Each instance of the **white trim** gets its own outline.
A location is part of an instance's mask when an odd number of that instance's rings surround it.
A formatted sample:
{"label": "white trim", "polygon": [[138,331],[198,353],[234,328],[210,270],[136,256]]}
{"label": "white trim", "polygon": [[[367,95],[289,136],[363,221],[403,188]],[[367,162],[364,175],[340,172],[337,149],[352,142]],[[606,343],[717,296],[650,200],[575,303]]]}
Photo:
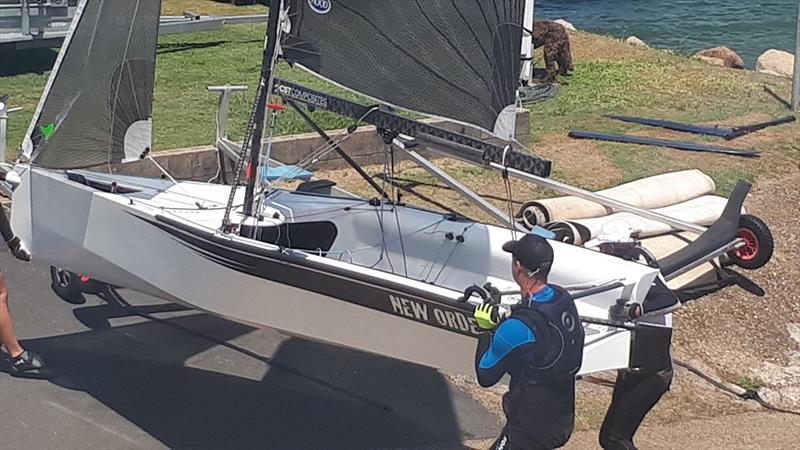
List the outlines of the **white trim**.
{"label": "white trim", "polygon": [[65,38],[63,42],[56,60],[47,83],[44,89],[27,131],[23,140],[22,148],[24,157],[27,161],[31,161],[33,157],[33,150],[32,134],[38,121],[53,84],[59,72],[64,57],[68,49],[86,6],[90,0],[83,0],[78,6]]}

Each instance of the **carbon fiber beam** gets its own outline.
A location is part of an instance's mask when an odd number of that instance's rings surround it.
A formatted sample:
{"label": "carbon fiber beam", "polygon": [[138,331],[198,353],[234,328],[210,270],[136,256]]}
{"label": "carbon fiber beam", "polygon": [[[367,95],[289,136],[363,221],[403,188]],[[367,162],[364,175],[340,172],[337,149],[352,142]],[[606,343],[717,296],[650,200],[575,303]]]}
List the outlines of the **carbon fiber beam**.
{"label": "carbon fiber beam", "polygon": [[[364,105],[329,94],[311,89],[288,81],[275,78],[273,91],[276,95],[355,119],[359,119],[376,127],[412,137],[437,137],[454,156],[476,162],[501,164],[505,161],[506,166],[541,177],[549,177],[551,173],[551,162],[535,155],[522,153],[510,149],[506,152],[504,147],[408,118],[387,110],[382,107]],[[447,146],[448,142],[455,145]]]}

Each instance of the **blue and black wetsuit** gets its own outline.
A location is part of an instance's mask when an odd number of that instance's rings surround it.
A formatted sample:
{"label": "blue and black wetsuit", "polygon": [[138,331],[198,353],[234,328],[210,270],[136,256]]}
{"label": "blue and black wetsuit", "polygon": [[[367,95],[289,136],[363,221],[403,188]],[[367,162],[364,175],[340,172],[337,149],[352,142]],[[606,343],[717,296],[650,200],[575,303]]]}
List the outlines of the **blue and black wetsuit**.
{"label": "blue and black wetsuit", "polygon": [[550,449],[564,446],[573,431],[575,404],[575,377],[582,363],[584,332],[572,297],[560,287],[548,286],[522,302],[518,308],[492,332],[481,335],[477,348],[475,365],[479,383],[485,388],[496,384],[507,372],[510,376],[509,390],[503,397],[503,407],[507,420],[503,433],[492,448],[503,449]]}

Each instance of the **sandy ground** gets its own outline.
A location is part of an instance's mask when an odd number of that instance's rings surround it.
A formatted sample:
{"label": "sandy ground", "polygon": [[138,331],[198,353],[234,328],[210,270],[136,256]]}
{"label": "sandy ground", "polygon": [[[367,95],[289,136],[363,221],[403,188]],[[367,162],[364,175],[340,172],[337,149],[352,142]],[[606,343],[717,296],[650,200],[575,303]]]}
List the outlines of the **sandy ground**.
{"label": "sandy ground", "polygon": [[[669,450],[714,449],[742,450],[751,449],[793,450],[798,448],[800,424],[800,416],[762,412],[752,412],[740,414],[722,416],[711,419],[699,419],[643,428],[638,434],[637,444],[641,450]],[[599,449],[596,431],[581,431],[575,433],[564,450],[580,450]],[[490,440],[466,442],[467,448],[486,449],[493,441]]]}

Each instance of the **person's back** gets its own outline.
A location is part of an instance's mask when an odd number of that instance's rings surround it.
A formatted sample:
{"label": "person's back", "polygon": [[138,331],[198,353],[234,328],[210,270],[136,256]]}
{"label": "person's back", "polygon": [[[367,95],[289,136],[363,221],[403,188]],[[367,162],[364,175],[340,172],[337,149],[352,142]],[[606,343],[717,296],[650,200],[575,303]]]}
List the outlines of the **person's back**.
{"label": "person's back", "polygon": [[507,420],[503,433],[492,448],[554,449],[567,443],[574,426],[575,394],[576,375],[582,363],[584,338],[584,331],[573,299],[564,289],[545,283],[552,260],[552,250],[549,244],[541,238],[528,235],[519,240],[505,245],[503,249],[512,253],[512,272],[523,293],[523,299],[508,318],[497,324],[491,314],[493,306],[485,304],[476,309],[475,317],[481,327],[492,331],[481,336],[476,351],[476,372],[480,386],[488,387],[494,385],[506,374],[510,375],[509,389],[503,399],[503,407]]}
{"label": "person's back", "polygon": [[536,434],[553,429],[562,429],[570,431],[562,436],[563,442],[553,442],[555,447],[564,445],[571,434],[574,420],[576,375],[582,363],[584,334],[573,299],[561,288],[552,286],[553,299],[545,302],[539,302],[531,308],[519,308],[511,317],[521,321],[534,330],[537,341],[519,357],[523,366],[510,368],[509,392],[504,396],[503,406],[510,422]]}

